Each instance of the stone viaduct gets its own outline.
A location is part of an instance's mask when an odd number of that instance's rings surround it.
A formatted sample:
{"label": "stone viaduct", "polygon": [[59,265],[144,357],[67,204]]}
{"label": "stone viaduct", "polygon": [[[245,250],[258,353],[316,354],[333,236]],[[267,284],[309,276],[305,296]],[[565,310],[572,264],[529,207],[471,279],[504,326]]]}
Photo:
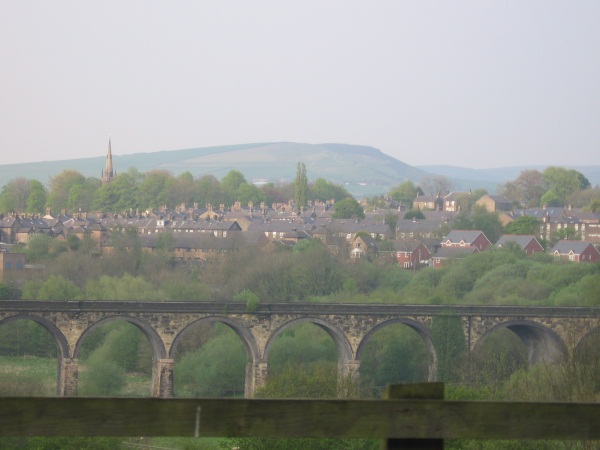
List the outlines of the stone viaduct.
{"label": "stone viaduct", "polygon": [[476,306],[366,304],[323,304],[307,303],[261,304],[257,310],[249,314],[242,303],[86,301],[73,302],[0,300],[0,325],[17,320],[33,320],[49,331],[56,341],[58,350],[58,367],[57,396],[77,396],[78,358],[82,343],[90,331],[110,321],[119,320],[127,321],[140,329],[150,342],[153,353],[152,397],[173,397],[173,356],[179,340],[199,322],[221,322],[232,328],[240,338],[246,350],[247,358],[245,395],[251,397],[256,388],[264,383],[267,375],[269,350],[275,338],[287,328],[303,323],[313,323],[326,331],[335,343],[338,351],[338,371],[340,377],[357,376],[363,350],[370,336],[383,327],[393,324],[403,324],[411,328],[422,338],[429,355],[429,381],[436,380],[437,355],[431,331],[433,317],[447,315],[460,317],[468,350],[473,352],[490,334],[501,328],[508,328],[521,339],[528,353],[530,363],[549,362],[556,361],[580,344],[596,330],[600,330],[600,308],[576,307],[562,308],[550,307]]}

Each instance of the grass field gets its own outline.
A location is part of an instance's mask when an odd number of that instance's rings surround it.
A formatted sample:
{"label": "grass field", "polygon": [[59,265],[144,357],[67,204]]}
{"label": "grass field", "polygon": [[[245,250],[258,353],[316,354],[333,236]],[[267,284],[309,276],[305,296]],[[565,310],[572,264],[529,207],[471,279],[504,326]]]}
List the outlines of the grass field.
{"label": "grass field", "polygon": [[16,357],[8,356],[0,356],[0,395],[7,396],[53,396],[56,394],[57,370],[58,364],[56,358],[41,358],[29,356]]}
{"label": "grass field", "polygon": [[[56,387],[58,375],[58,363],[56,358],[44,358],[29,356],[14,357],[10,356],[0,356],[0,396],[56,396]],[[151,395],[151,377],[135,373],[126,373],[126,384],[120,395],[130,397],[147,397]],[[82,364],[80,368],[80,383],[85,383],[85,375],[86,367]]]}

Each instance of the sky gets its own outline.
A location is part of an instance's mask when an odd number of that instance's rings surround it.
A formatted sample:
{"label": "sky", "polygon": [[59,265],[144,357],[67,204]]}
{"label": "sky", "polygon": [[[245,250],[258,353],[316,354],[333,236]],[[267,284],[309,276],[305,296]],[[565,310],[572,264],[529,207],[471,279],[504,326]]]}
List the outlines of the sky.
{"label": "sky", "polygon": [[598,0],[549,1],[305,0],[292,2],[279,0],[133,1],[1,0],[0,9],[0,164],[7,164],[105,156],[109,134],[113,155],[260,142],[342,143],[372,146],[410,165],[439,164],[483,168],[530,165],[600,165],[600,4]]}

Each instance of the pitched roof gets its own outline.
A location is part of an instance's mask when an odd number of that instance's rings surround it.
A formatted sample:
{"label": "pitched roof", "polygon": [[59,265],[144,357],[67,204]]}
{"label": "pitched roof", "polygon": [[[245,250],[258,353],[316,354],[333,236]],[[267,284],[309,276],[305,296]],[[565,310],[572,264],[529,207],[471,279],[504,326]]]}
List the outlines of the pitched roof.
{"label": "pitched roof", "polygon": [[586,241],[576,240],[561,240],[556,243],[556,245],[552,248],[551,253],[566,254],[571,254],[569,253],[578,254],[582,254],[587,248],[591,246],[595,249],[592,243]]}
{"label": "pitched roof", "polygon": [[449,241],[453,243],[457,243],[464,242],[469,244],[473,242],[481,235],[485,236],[482,231],[478,230],[453,230],[448,233],[447,238],[442,241],[447,242]]}
{"label": "pitched roof", "polygon": [[537,240],[535,236],[531,235],[502,235],[495,245],[498,247],[500,247],[507,244],[507,243],[512,242],[516,243],[519,247],[524,248],[533,240]]}

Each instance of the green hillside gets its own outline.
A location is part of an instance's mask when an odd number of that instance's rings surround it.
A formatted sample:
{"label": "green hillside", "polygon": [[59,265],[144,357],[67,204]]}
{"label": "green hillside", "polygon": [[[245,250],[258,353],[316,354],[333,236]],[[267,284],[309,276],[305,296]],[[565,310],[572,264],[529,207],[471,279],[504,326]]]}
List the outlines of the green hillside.
{"label": "green hillside", "polygon": [[[241,171],[248,181],[289,182],[295,178],[297,163],[302,161],[306,166],[309,179],[323,178],[343,186],[356,197],[372,196],[388,193],[392,187],[408,180],[418,183],[431,173],[404,163],[385,154],[373,147],[342,144],[308,144],[287,142],[234,145],[119,155],[117,151],[113,153],[113,165],[118,174],[134,167],[141,172],[156,170],[166,170],[176,176],[188,170],[197,178],[204,175],[213,175],[220,180],[232,169]],[[55,175],[66,169],[76,170],[86,176],[100,177],[105,161],[105,154],[93,158],[6,165],[0,165],[0,186],[17,177],[35,179],[45,184]],[[498,183],[480,180],[486,177],[465,179],[454,177],[455,190],[483,187],[493,193]]]}

